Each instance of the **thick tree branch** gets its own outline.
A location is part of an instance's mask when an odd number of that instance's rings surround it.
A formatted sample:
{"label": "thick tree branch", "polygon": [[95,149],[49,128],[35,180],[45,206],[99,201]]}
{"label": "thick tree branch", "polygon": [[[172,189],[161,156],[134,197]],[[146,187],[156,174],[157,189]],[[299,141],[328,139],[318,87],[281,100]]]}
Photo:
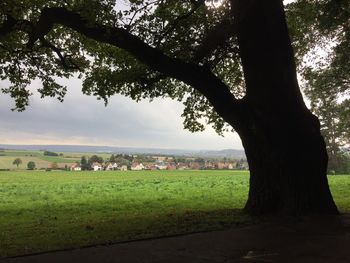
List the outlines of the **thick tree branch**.
{"label": "thick tree branch", "polygon": [[54,24],[59,24],[70,28],[88,37],[97,41],[109,44],[127,51],[140,61],[148,66],[152,69],[170,77],[175,78],[191,86],[197,90],[207,98],[218,113],[226,120],[230,120],[233,126],[232,119],[237,119],[240,108],[240,103],[231,93],[228,87],[208,69],[194,64],[189,63],[167,56],[159,50],[150,46],[137,37],[131,34],[126,30],[120,28],[101,25],[88,21],[76,13],[63,8],[45,8],[42,12],[28,43],[29,47],[34,45],[37,40],[47,34],[52,28]]}

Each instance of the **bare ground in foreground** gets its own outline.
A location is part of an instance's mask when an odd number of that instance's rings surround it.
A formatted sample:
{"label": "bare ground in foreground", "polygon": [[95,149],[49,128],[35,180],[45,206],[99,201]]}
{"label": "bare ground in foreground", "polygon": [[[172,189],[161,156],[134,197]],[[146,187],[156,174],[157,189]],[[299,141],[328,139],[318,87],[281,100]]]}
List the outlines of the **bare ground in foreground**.
{"label": "bare ground in foreground", "polygon": [[310,262],[315,263],[322,262],[326,263],[337,262],[350,263],[350,214],[344,214],[340,216],[318,217],[309,217],[301,219],[268,219],[258,224],[233,228],[222,231],[217,231],[154,239],[121,243],[105,246],[100,246],[71,250],[52,252],[20,257],[0,259],[0,263],[21,263],[48,262],[52,263],[61,262],[67,263],[72,262],[133,262],[165,262],[169,263],[176,262],[248,262]]}

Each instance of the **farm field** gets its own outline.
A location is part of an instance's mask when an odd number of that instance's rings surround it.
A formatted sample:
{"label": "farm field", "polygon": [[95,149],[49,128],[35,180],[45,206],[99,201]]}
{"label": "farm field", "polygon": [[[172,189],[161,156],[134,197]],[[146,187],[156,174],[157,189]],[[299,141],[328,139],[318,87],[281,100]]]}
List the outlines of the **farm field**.
{"label": "farm field", "polygon": [[[71,156],[67,157],[59,156],[47,156],[43,155],[43,151],[26,151],[8,150],[0,151],[0,169],[23,170],[27,169],[27,162],[31,161],[35,162],[36,168],[39,169],[50,168],[52,163],[57,163],[58,167],[63,168],[67,165],[69,166],[78,161],[80,161],[80,157],[76,155]],[[19,158],[23,161],[18,167],[13,164],[14,159]]]}
{"label": "farm field", "polygon": [[[246,223],[252,220],[240,212],[247,197],[249,176],[247,171],[146,171],[76,172],[12,171],[0,173],[0,256],[18,255],[51,250],[86,246],[96,244],[103,244],[120,241],[185,233],[218,229],[235,224]],[[329,176],[331,189],[341,212],[350,212],[350,176]]]}

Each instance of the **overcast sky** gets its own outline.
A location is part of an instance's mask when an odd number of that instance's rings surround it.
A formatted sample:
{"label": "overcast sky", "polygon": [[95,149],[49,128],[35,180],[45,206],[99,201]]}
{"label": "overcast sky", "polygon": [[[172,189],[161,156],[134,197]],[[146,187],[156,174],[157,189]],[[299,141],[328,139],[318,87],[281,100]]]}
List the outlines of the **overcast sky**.
{"label": "overcast sky", "polygon": [[[229,148],[242,149],[241,143],[237,134],[227,133],[224,138],[218,135],[209,127],[205,132],[192,133],[183,129],[181,114],[183,107],[181,103],[169,100],[160,99],[151,103],[144,101],[137,103],[122,96],[114,96],[106,108],[103,102],[98,100],[94,97],[86,96],[81,93],[81,83],[77,78],[64,81],[68,88],[68,92],[63,103],[51,98],[40,99],[38,95],[31,96],[30,105],[25,112],[14,112],[10,110],[14,105],[13,101],[8,95],[0,94],[0,144],[66,144],[97,145],[164,148],[195,149],[225,149]],[[5,83],[1,82],[0,87],[4,87]]]}

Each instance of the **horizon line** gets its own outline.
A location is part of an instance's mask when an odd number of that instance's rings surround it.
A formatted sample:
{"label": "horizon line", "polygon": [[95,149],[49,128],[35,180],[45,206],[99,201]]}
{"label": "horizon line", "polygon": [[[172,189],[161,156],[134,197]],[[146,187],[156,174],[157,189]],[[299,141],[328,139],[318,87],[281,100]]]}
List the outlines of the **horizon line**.
{"label": "horizon line", "polygon": [[24,143],[18,144],[14,143],[10,144],[8,143],[4,144],[0,143],[0,146],[70,146],[91,147],[101,147],[116,148],[120,148],[141,149],[150,149],[169,150],[173,150],[194,151],[214,151],[233,150],[244,151],[244,149],[234,148],[211,149],[195,149],[177,148],[173,148],[153,147],[145,147],[139,146],[141,147],[131,146],[116,146],[114,145],[110,146],[106,145],[86,144],[29,144],[22,144]]}

